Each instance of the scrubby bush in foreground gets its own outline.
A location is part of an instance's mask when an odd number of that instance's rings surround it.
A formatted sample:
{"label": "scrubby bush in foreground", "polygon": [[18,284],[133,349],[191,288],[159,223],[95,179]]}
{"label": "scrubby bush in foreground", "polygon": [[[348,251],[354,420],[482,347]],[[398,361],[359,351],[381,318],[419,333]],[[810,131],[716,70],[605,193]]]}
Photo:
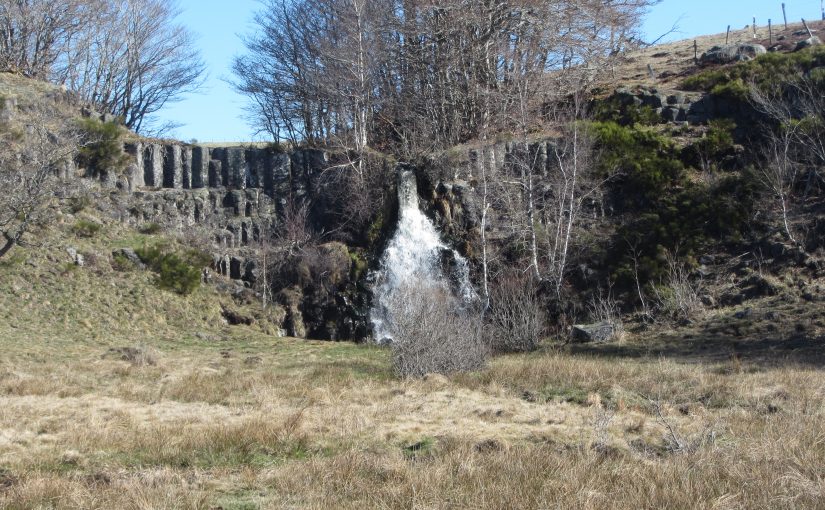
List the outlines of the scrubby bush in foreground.
{"label": "scrubby bush in foreground", "polygon": [[546,318],[540,300],[538,285],[533,278],[520,272],[515,272],[500,278],[491,285],[490,307],[486,315],[485,335],[491,348],[498,352],[528,352],[536,349],[545,330]]}
{"label": "scrubby bush in foreground", "polygon": [[394,337],[392,341],[392,362],[395,373],[400,377],[408,378],[421,377],[429,373],[448,374],[458,372],[478,370],[485,365],[489,350],[482,338],[480,320],[475,310],[465,308],[450,294],[449,290],[438,284],[404,285],[396,291],[390,304],[394,325]]}

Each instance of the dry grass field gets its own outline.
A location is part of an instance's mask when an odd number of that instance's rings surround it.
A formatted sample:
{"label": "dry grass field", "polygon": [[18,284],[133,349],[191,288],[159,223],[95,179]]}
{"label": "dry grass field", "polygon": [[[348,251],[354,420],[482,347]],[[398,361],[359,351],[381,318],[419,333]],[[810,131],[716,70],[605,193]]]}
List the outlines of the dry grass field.
{"label": "dry grass field", "polygon": [[[108,221],[94,237],[78,238],[70,232],[78,217],[65,216],[39,247],[16,250],[0,267],[0,508],[110,509],[427,508],[684,508],[735,509],[825,508],[825,376],[821,368],[822,310],[799,302],[764,301],[757,306],[783,314],[773,338],[754,326],[732,342],[724,310],[685,330],[630,332],[623,343],[599,350],[548,345],[537,353],[496,358],[480,373],[403,382],[392,377],[388,352],[378,347],[277,338],[254,326],[231,327],[222,322],[220,304],[232,300],[207,286],[186,299],[154,287],[147,271],[114,271],[109,252],[152,240]],[[72,267],[65,249],[71,245],[86,255],[86,267]],[[802,321],[807,337],[789,340]],[[709,352],[689,348],[708,337]]]}

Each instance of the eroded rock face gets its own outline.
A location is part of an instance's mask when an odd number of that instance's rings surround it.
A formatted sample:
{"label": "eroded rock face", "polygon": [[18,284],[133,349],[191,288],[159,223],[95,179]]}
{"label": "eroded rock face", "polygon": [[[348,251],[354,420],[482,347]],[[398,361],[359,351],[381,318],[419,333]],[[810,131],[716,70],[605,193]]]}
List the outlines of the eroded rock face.
{"label": "eroded rock face", "polygon": [[329,340],[365,340],[369,334],[367,325],[369,309],[368,293],[359,280],[356,268],[356,263],[347,246],[337,241],[305,250],[286,265],[278,277],[278,285],[285,287],[275,299],[288,311],[285,328],[290,336]]}

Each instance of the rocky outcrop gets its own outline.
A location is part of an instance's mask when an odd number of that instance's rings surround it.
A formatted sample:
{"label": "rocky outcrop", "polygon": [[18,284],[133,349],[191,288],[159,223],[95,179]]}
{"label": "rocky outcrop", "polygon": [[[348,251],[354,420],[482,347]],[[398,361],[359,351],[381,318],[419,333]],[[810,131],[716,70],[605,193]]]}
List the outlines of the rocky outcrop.
{"label": "rocky outcrop", "polygon": [[760,55],[767,53],[767,49],[763,46],[759,44],[753,44],[746,43],[741,44],[722,46],[714,46],[700,57],[701,64],[725,64],[734,62],[751,60]]}
{"label": "rocky outcrop", "polygon": [[357,255],[352,253],[346,245],[338,242],[332,242],[305,250],[290,262],[279,277],[278,286],[284,287],[275,298],[287,312],[285,328],[290,336],[331,340],[368,339],[369,293],[358,271]]}
{"label": "rocky outcrop", "polygon": [[812,36],[807,39],[798,42],[795,48],[795,51],[799,51],[804,49],[822,45],[822,40],[817,36]]}
{"label": "rocky outcrop", "polygon": [[144,191],[216,189],[235,190],[258,189],[274,200],[280,209],[291,201],[304,199],[312,192],[313,182],[328,164],[328,154],[322,150],[304,149],[283,153],[264,148],[225,147],[217,148],[196,145],[131,142],[124,145],[124,151],[131,159],[120,181],[103,182],[104,186],[115,187],[134,192]]}

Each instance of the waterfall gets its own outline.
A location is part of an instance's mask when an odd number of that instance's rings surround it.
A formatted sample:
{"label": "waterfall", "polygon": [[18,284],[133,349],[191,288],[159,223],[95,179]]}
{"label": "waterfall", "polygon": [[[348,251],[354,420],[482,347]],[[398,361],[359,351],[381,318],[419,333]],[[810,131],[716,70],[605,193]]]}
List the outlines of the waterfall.
{"label": "waterfall", "polygon": [[390,302],[394,292],[403,287],[414,290],[441,286],[466,304],[478,298],[469,280],[469,265],[463,257],[444,243],[434,225],[419,208],[416,177],[411,170],[401,169],[398,176],[399,219],[396,231],[382,256],[379,268],[373,276],[375,282],[373,305],[370,316],[376,341],[380,343],[390,343],[394,337],[394,322]]}

